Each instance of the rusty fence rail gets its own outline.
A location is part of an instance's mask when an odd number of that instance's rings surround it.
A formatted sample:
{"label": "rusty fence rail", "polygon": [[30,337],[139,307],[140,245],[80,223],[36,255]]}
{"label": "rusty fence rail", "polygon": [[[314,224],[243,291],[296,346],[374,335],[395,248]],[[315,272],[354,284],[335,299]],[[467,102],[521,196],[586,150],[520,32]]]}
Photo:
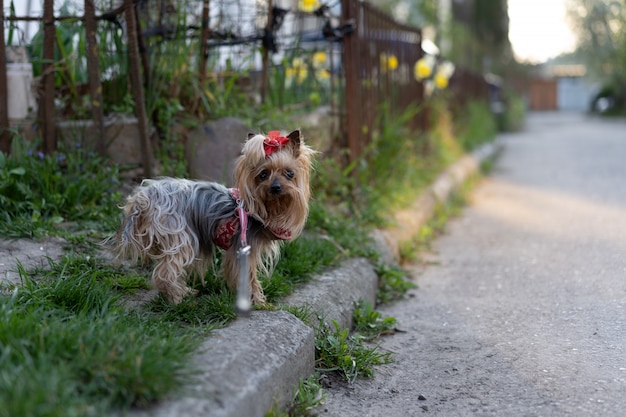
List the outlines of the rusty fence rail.
{"label": "rusty fence rail", "polygon": [[[256,85],[263,95],[284,94],[285,86],[268,83],[268,73],[275,71],[286,73],[289,69],[273,63],[268,54],[276,45],[283,55],[283,62],[295,63],[297,54],[326,50],[330,59],[328,96],[340,119],[340,145],[348,147],[351,161],[359,157],[384,120],[381,116],[385,111],[397,117],[411,108],[424,108],[426,103],[423,83],[415,78],[415,64],[425,55],[421,48],[422,34],[420,29],[400,24],[368,3],[357,0],[341,0],[331,9],[304,12],[283,10],[273,6],[274,1],[256,2],[254,8],[235,7],[247,15],[223,21],[224,12],[213,8],[247,4],[247,0],[236,0],[233,4],[221,2],[217,5],[209,0],[189,0],[185,5],[194,7],[194,22],[173,22],[175,15],[160,7],[168,2],[126,0],[122,2],[85,0],[82,16],[54,16],[53,0],[43,0],[43,16],[6,16],[4,9],[7,0],[0,0],[0,26],[19,20],[43,22],[43,49],[39,61],[43,68],[37,90],[39,111],[37,117],[45,153],[56,149],[56,124],[60,115],[55,106],[55,97],[63,86],[55,85],[55,72],[63,71],[55,60],[55,25],[77,24],[85,33],[88,80],[82,91],[90,97],[90,113],[99,136],[95,149],[103,152],[103,102],[111,102],[104,96],[111,88],[111,74],[104,76],[102,68],[116,68],[103,60],[114,61],[113,54],[117,54],[117,79],[123,79],[126,93],[130,91],[139,127],[139,139],[143,156],[144,176],[152,175],[152,152],[148,129],[152,118],[146,109],[146,94],[153,93],[150,62],[147,51],[156,44],[150,33],[156,31],[163,42],[182,33],[201,41],[196,43],[198,51],[189,51],[195,65],[190,68],[202,83],[211,71],[214,78],[219,70],[207,67],[207,62],[225,61],[219,54],[229,47],[231,52],[247,43],[250,50],[263,50],[261,85]],[[449,84],[454,98],[461,104],[474,97],[488,97],[488,86],[480,76],[458,68]],[[7,119],[6,68],[3,64],[6,44],[0,36],[0,104],[0,150],[8,151]],[[124,26],[124,43],[113,50],[103,50],[107,44],[96,38],[96,30],[106,28],[109,37]],[[316,32],[306,46],[301,35],[283,27],[279,33],[272,25],[288,17],[294,19],[296,28]],[[415,112],[408,121],[411,129],[427,129],[426,111]],[[245,21],[250,22],[235,38],[228,28]],[[329,27],[335,16],[341,29]],[[334,55],[341,56],[336,66],[332,63]],[[252,27],[264,21],[263,27]],[[140,8],[151,5],[149,10]],[[274,30],[274,36],[266,36]],[[273,93],[272,88],[281,90]]]}
{"label": "rusty fence rail", "polygon": [[[413,77],[414,65],[424,55],[421,47],[422,35],[420,29],[396,23],[392,18],[366,3],[356,0],[342,0],[342,17],[344,22],[354,22],[355,31],[344,39],[345,113],[345,133],[352,161],[358,157],[371,139],[380,119],[379,114],[385,105],[387,111],[397,114],[401,113],[413,105],[418,105],[424,101],[424,87]],[[411,125],[415,128],[424,127],[423,113],[414,115]]]}

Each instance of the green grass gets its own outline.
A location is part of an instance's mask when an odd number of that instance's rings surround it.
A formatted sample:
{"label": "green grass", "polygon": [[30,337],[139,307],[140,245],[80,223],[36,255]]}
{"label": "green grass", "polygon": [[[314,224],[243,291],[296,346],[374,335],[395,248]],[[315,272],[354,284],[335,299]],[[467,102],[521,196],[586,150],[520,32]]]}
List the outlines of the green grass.
{"label": "green grass", "polygon": [[316,371],[324,373],[334,372],[350,383],[354,382],[358,378],[368,378],[374,376],[374,366],[390,363],[392,359],[390,352],[380,353],[376,347],[369,347],[363,344],[364,338],[357,334],[351,335],[349,329],[342,329],[335,320],[329,325],[321,319],[315,340],[316,358]]}
{"label": "green grass", "polygon": [[218,327],[222,327],[236,318],[236,311],[234,306],[235,298],[235,294],[226,287],[225,281],[216,275],[214,271],[210,271],[206,274],[204,284],[197,280],[192,287],[199,291],[197,296],[187,297],[180,303],[176,305],[171,304],[161,295],[159,295],[147,305],[147,309],[162,316],[162,319],[170,322],[196,326],[208,325]]}
{"label": "green grass", "polygon": [[407,279],[407,273],[400,266],[381,264],[377,264],[376,271],[379,278],[378,289],[376,297],[377,304],[383,304],[395,301],[402,298],[408,290],[417,287],[413,282]]}
{"label": "green grass", "polygon": [[452,191],[448,200],[444,203],[438,204],[433,215],[412,239],[400,244],[400,256],[403,262],[414,262],[419,260],[420,253],[430,250],[431,245],[433,241],[444,233],[447,222],[453,217],[457,216],[467,203],[467,194],[474,184],[476,180],[471,180],[460,189]]}
{"label": "green grass", "polygon": [[321,387],[318,375],[313,375],[299,382],[298,390],[291,402],[283,411],[276,406],[272,407],[264,417],[313,417],[317,415],[315,408],[321,404],[325,397],[325,392]]}
{"label": "green grass", "polygon": [[113,230],[119,219],[119,210],[117,204],[121,198],[117,168],[78,145],[45,155],[16,135],[12,143],[12,155],[6,155],[0,152],[0,204],[3,208],[0,218],[0,235],[8,237],[36,237],[63,233],[59,226],[75,224],[82,229],[93,229],[99,231]]}
{"label": "green grass", "polygon": [[353,314],[354,332],[359,334],[367,340],[373,340],[385,334],[393,334],[397,322],[395,318],[391,317],[383,317],[381,313],[375,310],[371,303],[362,301],[360,301],[355,307]]}
{"label": "green grass", "polygon": [[122,272],[86,257],[70,256],[57,263],[51,262],[50,268],[36,270],[37,278],[21,269],[22,285],[15,287],[11,293],[0,296],[0,401],[0,416],[99,416],[118,408],[147,405],[176,389],[193,377],[194,370],[189,366],[188,358],[201,341],[199,335],[208,332],[208,328],[193,328],[162,319],[158,316],[140,311],[127,311],[120,307],[119,300],[127,289],[125,284],[118,288],[112,283],[116,276],[123,277]]}

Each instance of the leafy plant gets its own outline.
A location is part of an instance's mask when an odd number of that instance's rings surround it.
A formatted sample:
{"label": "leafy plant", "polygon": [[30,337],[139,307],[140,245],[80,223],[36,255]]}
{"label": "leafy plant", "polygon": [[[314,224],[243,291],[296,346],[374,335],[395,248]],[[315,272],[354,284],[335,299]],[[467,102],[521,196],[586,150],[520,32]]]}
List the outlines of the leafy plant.
{"label": "leafy plant", "polygon": [[381,313],[375,310],[371,303],[360,300],[357,304],[353,312],[354,331],[368,340],[375,339],[384,334],[392,333],[397,323],[396,319],[393,317],[383,317]]}
{"label": "leafy plant", "polygon": [[333,320],[331,325],[320,322],[315,340],[316,358],[316,369],[320,372],[335,372],[350,383],[354,382],[357,377],[373,377],[373,366],[384,364],[391,362],[391,352],[380,353],[377,348],[366,347],[363,343],[363,337],[349,335],[349,329],[341,329],[338,323]]}
{"label": "leafy plant", "polygon": [[59,151],[46,155],[33,148],[28,148],[25,142],[16,136],[13,142],[11,155],[0,154],[0,204],[3,208],[3,212],[0,216],[0,234],[12,237],[36,237],[56,232],[52,226],[68,222],[89,222],[91,226],[101,230],[113,230],[119,214],[117,203],[121,197],[118,191],[119,187],[118,171],[114,165],[107,164],[104,160],[78,145],[72,148],[61,147]]}
{"label": "leafy plant", "polygon": [[317,415],[313,410],[323,402],[325,394],[319,382],[317,374],[311,376],[299,382],[299,387],[292,402],[287,406],[285,410],[279,410],[274,406],[264,417],[313,417]]}
{"label": "leafy plant", "polygon": [[430,248],[432,241],[443,233],[446,225],[450,218],[459,214],[460,210],[466,203],[466,195],[469,189],[473,186],[473,182],[470,181],[460,189],[452,191],[449,198],[445,203],[439,204],[435,207],[435,211],[432,217],[428,221],[411,240],[402,243],[400,247],[400,256],[403,261],[414,261],[418,259],[420,253]]}
{"label": "leafy plant", "polygon": [[376,297],[377,299],[377,304],[384,304],[399,299],[404,296],[409,289],[417,287],[412,281],[406,279],[406,271],[397,266],[382,264],[382,263],[377,266],[376,271],[379,277],[379,285]]}
{"label": "leafy plant", "polygon": [[457,124],[457,137],[459,142],[465,151],[470,151],[485,143],[492,141],[496,136],[498,129],[496,119],[485,101],[478,101],[474,100],[469,102],[464,106],[462,114],[460,116],[460,120]]}

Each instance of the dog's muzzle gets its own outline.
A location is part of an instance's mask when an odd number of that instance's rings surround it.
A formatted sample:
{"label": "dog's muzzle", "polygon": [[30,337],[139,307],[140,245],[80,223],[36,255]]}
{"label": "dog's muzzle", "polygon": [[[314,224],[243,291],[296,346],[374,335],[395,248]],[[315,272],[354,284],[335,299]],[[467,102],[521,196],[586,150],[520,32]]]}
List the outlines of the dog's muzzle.
{"label": "dog's muzzle", "polygon": [[277,179],[271,184],[270,188],[270,192],[273,194],[279,194],[282,192],[282,188],[279,181]]}

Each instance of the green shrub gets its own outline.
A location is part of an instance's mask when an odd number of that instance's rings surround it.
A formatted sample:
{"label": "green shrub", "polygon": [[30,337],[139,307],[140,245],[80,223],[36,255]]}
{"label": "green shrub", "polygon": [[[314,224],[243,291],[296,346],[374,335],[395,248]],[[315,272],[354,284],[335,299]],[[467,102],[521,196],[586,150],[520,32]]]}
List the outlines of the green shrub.
{"label": "green shrub", "polygon": [[498,130],[497,121],[486,102],[474,100],[469,102],[464,108],[461,113],[457,125],[457,134],[458,140],[465,151],[470,151],[485,143],[492,141],[495,137]]}
{"label": "green shrub", "polygon": [[19,138],[13,141],[11,155],[0,154],[0,205],[3,209],[0,215],[0,234],[12,237],[37,237],[51,233],[55,224],[71,222],[81,222],[99,230],[111,230],[118,219],[119,211],[117,205],[121,197],[118,191],[120,187],[117,168],[81,146],[61,148],[52,154],[45,155]]}

